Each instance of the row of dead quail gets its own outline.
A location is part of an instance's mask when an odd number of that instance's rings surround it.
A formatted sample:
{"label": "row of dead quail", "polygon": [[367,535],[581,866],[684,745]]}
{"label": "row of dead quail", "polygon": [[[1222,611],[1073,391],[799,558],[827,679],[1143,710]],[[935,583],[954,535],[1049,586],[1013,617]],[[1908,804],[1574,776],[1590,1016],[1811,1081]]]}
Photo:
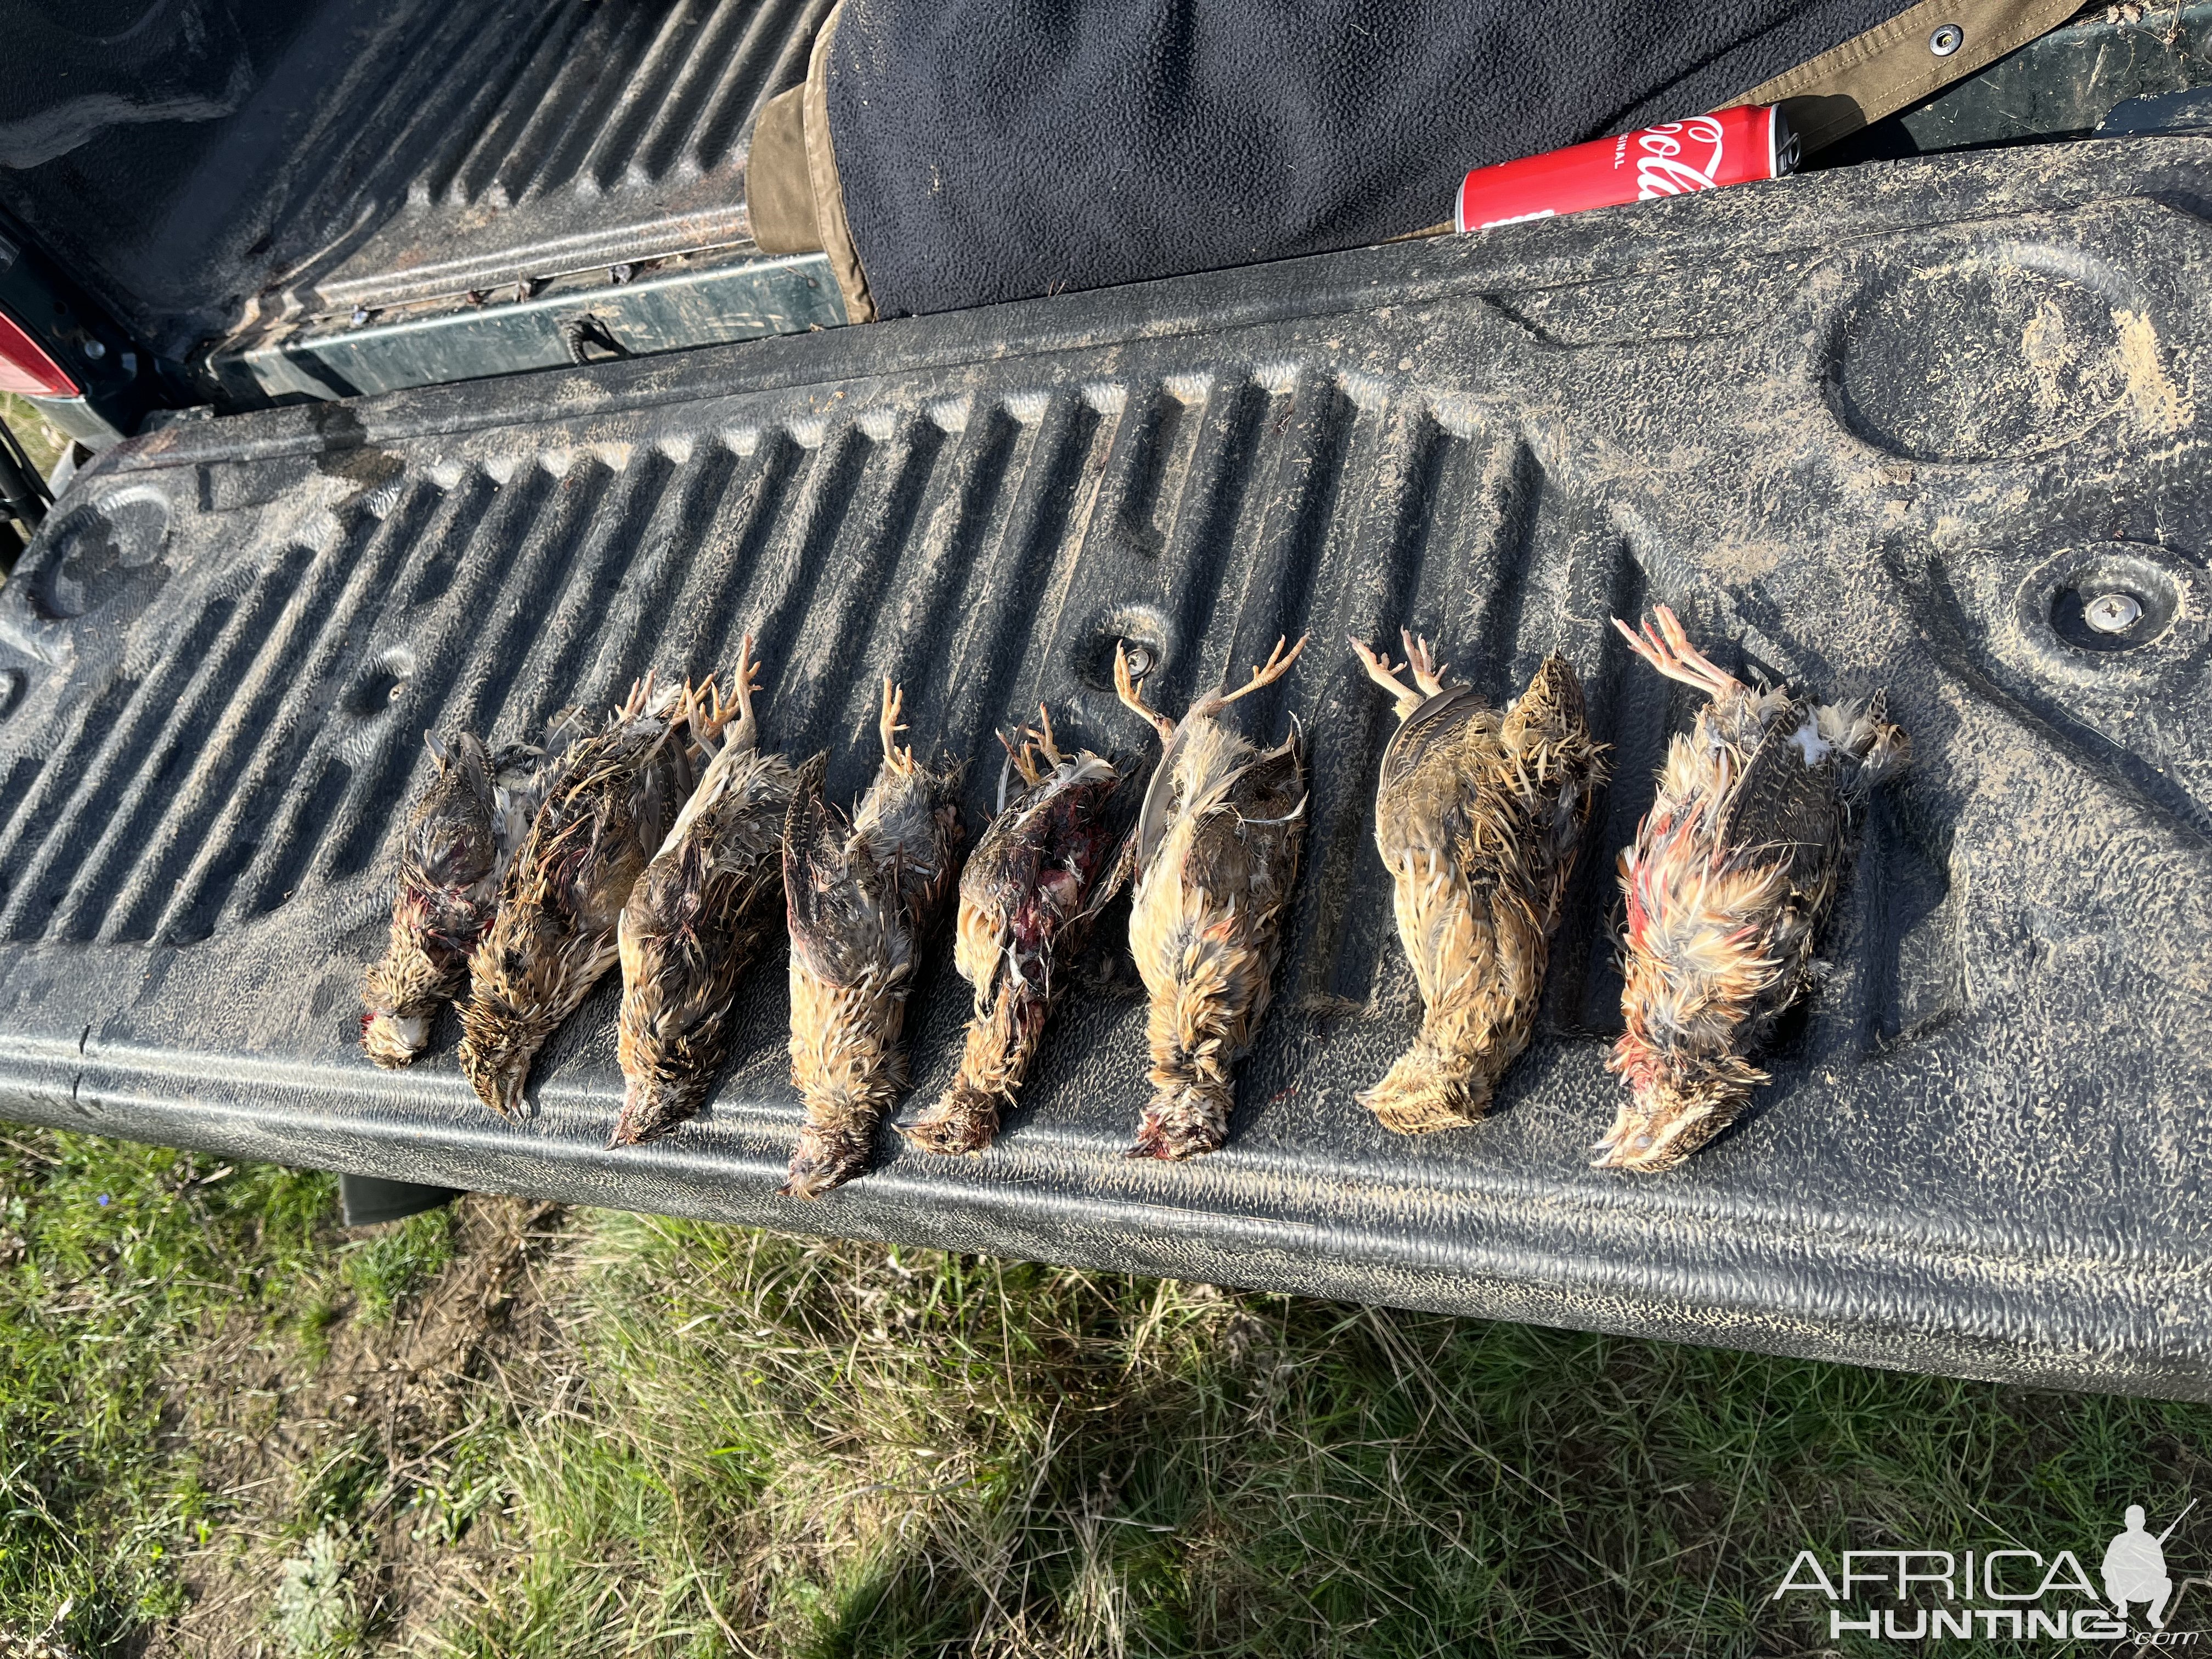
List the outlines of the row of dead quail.
{"label": "row of dead quail", "polygon": [[[461,1065],[487,1105],[515,1113],[532,1056],[617,959],[624,969],[618,1050],[628,1087],[613,1145],[650,1139],[696,1112],[728,1055],[737,982],[769,942],[780,886],[790,937],[790,1067],[806,1115],[781,1192],[811,1199],[860,1174],[905,1077],[904,1009],[961,859],[957,769],[931,770],[900,744],[902,693],[884,681],[877,776],[849,818],[823,797],[823,754],[799,767],[761,749],[748,637],[726,703],[715,684],[659,689],[648,675],[594,734],[573,709],[556,719],[544,749],[491,758],[472,736],[432,745],[435,772],[404,833],[390,949],[365,981],[364,1045],[380,1065],[404,1065],[423,1048],[434,1010],[469,980]],[[1308,642],[1278,645],[1241,690],[1206,695],[1174,722],[1148,706],[1117,650],[1116,692],[1157,729],[1163,748],[1132,830],[1117,841],[1106,820],[1123,771],[1104,756],[1060,748],[1048,713],[1006,744],[996,811],[960,877],[953,961],[974,994],[961,1067],[942,1097],[900,1131],[925,1152],[974,1154],[989,1145],[1026,1072],[1069,962],[1115,893],[1133,880],[1128,942],[1148,997],[1152,1089],[1130,1155],[1174,1159],[1216,1151],[1227,1139],[1235,1068],[1266,1015],[1308,808],[1300,732],[1263,750],[1219,718],[1232,703],[1286,674]],[[1625,1030],[1609,1062],[1632,1091],[1595,1162],[1647,1172],[1672,1168],[1725,1127],[1765,1075],[1749,1058],[1814,976],[1814,947],[1868,792],[1908,754],[1881,705],[1826,704],[1736,681],[1697,653],[1664,606],[1640,634],[1616,623],[1638,654],[1711,700],[1670,749],[1654,805],[1621,858]],[[1425,1013],[1413,1046],[1360,1100],[1391,1130],[1418,1134],[1477,1122],[1533,1028],[1553,933],[1605,767],[1572,666],[1554,653],[1503,711],[1445,677],[1425,641],[1405,635],[1406,665],[1350,642],[1400,718],[1382,762],[1375,829]]]}

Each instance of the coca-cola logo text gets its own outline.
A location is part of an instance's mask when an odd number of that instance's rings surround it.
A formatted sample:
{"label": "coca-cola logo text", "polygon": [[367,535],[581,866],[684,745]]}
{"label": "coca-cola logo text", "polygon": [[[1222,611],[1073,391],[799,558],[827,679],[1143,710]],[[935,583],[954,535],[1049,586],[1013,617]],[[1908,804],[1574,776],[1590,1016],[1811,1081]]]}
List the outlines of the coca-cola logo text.
{"label": "coca-cola logo text", "polygon": [[[1707,114],[1658,126],[1636,135],[1639,153],[1637,159],[1638,200],[1713,188],[1723,159],[1724,135],[1721,121]],[[1700,167],[1697,155],[1701,147],[1707,147]]]}

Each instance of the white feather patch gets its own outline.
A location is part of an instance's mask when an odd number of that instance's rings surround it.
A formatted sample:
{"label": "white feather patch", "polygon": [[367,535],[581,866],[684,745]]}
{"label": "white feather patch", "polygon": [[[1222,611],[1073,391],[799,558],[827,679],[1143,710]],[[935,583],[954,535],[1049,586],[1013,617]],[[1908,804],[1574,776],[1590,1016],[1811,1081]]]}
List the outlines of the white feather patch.
{"label": "white feather patch", "polygon": [[1808,767],[1817,765],[1831,753],[1833,745],[1820,735],[1816,715],[1809,714],[1796,732],[1791,732],[1789,741],[1799,747]]}

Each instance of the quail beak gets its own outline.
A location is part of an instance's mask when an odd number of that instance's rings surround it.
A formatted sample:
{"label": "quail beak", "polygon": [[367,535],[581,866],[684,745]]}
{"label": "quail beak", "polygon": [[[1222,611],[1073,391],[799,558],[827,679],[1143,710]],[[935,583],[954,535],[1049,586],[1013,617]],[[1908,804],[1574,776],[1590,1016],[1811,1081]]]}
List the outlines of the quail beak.
{"label": "quail beak", "polygon": [[627,1085],[623,1105],[607,1145],[609,1150],[642,1143],[667,1127],[667,1109],[653,1089],[633,1079]]}
{"label": "quail beak", "polygon": [[512,1120],[527,1116],[527,1103],[523,1091],[529,1066],[529,1055],[501,1056],[489,1062],[465,1053],[463,1059],[464,1068],[479,1097],[489,1108]]}
{"label": "quail beak", "polygon": [[1640,1097],[1621,1107],[1612,1127],[1593,1146],[1592,1167],[1619,1169],[1641,1173],[1661,1173],[1676,1167],[1684,1159],[1677,1144],[1687,1122],[1677,1106],[1669,1122],[1660,1123],[1663,1108]]}
{"label": "quail beak", "polygon": [[1194,1126],[1176,1129],[1160,1121],[1148,1110],[1141,1118],[1136,1140],[1123,1155],[1131,1159],[1150,1158],[1173,1161],[1216,1152],[1224,1142],[1218,1135]]}
{"label": "quail beak", "polygon": [[823,1128],[811,1123],[803,1127],[789,1164],[787,1179],[777,1190],[781,1195],[809,1200],[816,1199],[866,1171],[869,1159],[869,1139]]}

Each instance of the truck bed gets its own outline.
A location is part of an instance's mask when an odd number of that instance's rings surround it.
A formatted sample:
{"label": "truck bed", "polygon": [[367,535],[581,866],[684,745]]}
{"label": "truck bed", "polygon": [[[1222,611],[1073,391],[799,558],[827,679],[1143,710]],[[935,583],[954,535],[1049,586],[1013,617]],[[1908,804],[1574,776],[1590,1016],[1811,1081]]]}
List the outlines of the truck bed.
{"label": "truck bed", "polygon": [[[180,29],[170,70],[118,64],[33,11],[14,25],[46,74],[45,146],[0,165],[0,203],[67,260],[159,356],[194,364],[211,394],[250,401],[415,383],[398,365],[344,383],[348,358],[313,343],[348,332],[448,319],[441,380],[466,374],[470,315],[545,297],[565,317],[625,278],[725,278],[719,313],[693,293],[687,319],[633,325],[641,349],[842,321],[833,281],[799,313],[780,293],[786,261],[763,261],[751,241],[743,179],[752,122],[760,103],[799,81],[830,0],[513,0],[485,6],[422,0],[323,0],[308,6],[248,1],[195,21],[190,3],[155,9],[136,34]],[[768,266],[766,292],[734,279],[757,261]],[[86,89],[85,112],[71,126],[70,87]]]}
{"label": "truck bed", "polygon": [[[2206,554],[2212,547],[2212,139],[2166,137],[1920,159],[1453,238],[975,313],[170,425],[100,457],[0,592],[0,1111],[23,1119],[303,1165],[1974,1376],[2211,1398],[2212,781]],[[451,1016],[411,1072],[379,1073],[356,1046],[360,973],[382,945],[397,821],[425,775],[425,726],[526,738],[561,703],[610,701],[639,672],[726,669],[749,629],[768,665],[767,738],[795,755],[831,746],[830,793],[849,799],[870,774],[877,675],[904,681],[917,744],[968,759],[967,822],[981,827],[999,771],[994,735],[1046,699],[1066,732],[1150,763],[1158,748],[1110,690],[1114,641],[1150,645],[1168,708],[1308,629],[1316,641],[1284,684],[1237,708],[1255,734],[1305,724],[1314,799],[1285,963],[1224,1152],[1181,1165],[1122,1158],[1145,1091],[1144,1003],[1111,913],[997,1146],[977,1159],[933,1159],[884,1134],[873,1172],[811,1205],[774,1195],[800,1115],[787,1079],[781,960],[746,981],[738,1052],[706,1115],[645,1148],[605,1148],[620,1096],[611,978],[539,1058],[527,1122],[488,1114],[456,1072]],[[1780,1032],[1753,1111],[1678,1174],[1644,1178],[1585,1167],[1617,1104],[1613,858],[1651,799],[1653,768],[1697,702],[1627,657],[1607,621],[1668,602],[1724,664],[1837,696],[1882,690],[1917,748],[1910,777],[1879,799],[1827,936],[1819,994]],[[1482,1126],[1416,1139],[1388,1134],[1352,1099],[1407,1042],[1418,1010],[1371,836],[1371,790],[1391,715],[1342,644],[1408,625],[1494,698],[1556,648],[1576,662],[1614,764],[1556,945],[1540,1033]],[[951,1073],[969,998],[940,947],[913,1005],[915,1103]],[[2084,596],[2132,595],[2144,620],[2122,636],[2081,632]]]}

